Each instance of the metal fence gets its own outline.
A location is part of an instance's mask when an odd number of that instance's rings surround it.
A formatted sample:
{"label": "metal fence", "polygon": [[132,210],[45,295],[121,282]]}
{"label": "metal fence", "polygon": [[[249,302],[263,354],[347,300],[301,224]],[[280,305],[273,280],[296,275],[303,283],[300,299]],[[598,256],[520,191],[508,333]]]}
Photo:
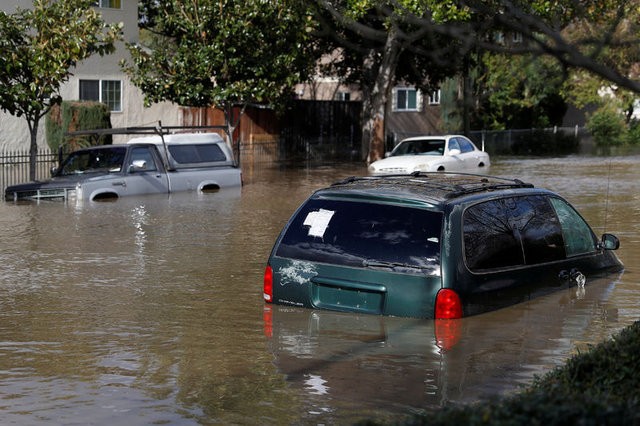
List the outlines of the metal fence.
{"label": "metal fence", "polygon": [[241,141],[239,145],[239,162],[241,166],[256,166],[276,163],[279,159],[279,135],[264,134],[266,135],[251,135],[249,141]]}
{"label": "metal fence", "polygon": [[[29,180],[29,168],[30,156],[28,150],[11,150],[13,151],[0,152],[0,187],[3,193],[6,187],[14,184],[28,182]],[[40,148],[36,158],[36,180],[49,179],[51,167],[57,165],[58,155],[47,148]]]}
{"label": "metal fence", "polygon": [[[492,154],[503,155],[552,155],[576,153],[590,148],[593,143],[590,133],[583,127],[560,127],[533,129],[514,129],[494,131],[487,130],[471,131],[469,137],[478,147]],[[420,136],[420,134],[410,133],[394,133],[386,140],[386,149],[390,150],[403,139],[412,136]]]}

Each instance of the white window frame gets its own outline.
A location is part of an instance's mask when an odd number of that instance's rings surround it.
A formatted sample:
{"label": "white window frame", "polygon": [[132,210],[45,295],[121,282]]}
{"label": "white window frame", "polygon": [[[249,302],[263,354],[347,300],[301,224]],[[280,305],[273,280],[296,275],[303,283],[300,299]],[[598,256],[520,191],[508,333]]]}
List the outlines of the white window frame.
{"label": "white window frame", "polygon": [[350,101],[350,92],[346,91],[338,91],[335,96],[335,100],[340,101]]}
{"label": "white window frame", "polygon": [[440,89],[432,91],[429,97],[429,105],[439,105],[441,100],[441,90]]}
{"label": "white window frame", "polygon": [[[98,82],[98,91],[99,99],[96,101],[104,103],[109,106],[111,112],[123,112],[123,84],[122,80],[98,79],[80,79],[79,84],[80,85],[82,81],[93,82]],[[118,83],[119,93],[118,106],[120,107],[117,109],[111,109],[113,105],[109,105],[105,100],[105,83]],[[81,100],[90,100],[88,99],[82,99],[80,96],[80,86],[79,88],[78,97]]]}
{"label": "white window frame", "polygon": [[[392,110],[395,112],[420,112],[422,109],[422,95],[420,90],[414,87],[404,86],[399,86],[393,89],[392,98]],[[409,98],[408,94],[411,92],[415,92],[415,96],[416,102],[415,108],[409,106]],[[399,95],[401,92],[405,92],[405,101],[404,105],[399,105]]]}
{"label": "white window frame", "polygon": [[[124,0],[98,0],[94,2],[94,7],[109,9],[122,9],[122,1]],[[116,1],[120,4],[116,7],[111,5],[111,3]]]}

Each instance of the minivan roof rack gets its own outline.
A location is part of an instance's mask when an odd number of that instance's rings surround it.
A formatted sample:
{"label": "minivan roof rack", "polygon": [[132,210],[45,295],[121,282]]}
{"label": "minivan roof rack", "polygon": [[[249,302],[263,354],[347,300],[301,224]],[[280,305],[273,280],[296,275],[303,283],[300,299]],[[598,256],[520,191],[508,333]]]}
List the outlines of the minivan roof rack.
{"label": "minivan roof rack", "polygon": [[410,186],[435,192],[432,196],[443,199],[450,199],[478,192],[517,188],[534,188],[533,184],[524,182],[518,179],[512,179],[493,176],[451,172],[415,172],[411,174],[376,176],[351,176],[335,183],[331,186],[342,186],[352,184],[368,182],[372,185],[395,185]]}

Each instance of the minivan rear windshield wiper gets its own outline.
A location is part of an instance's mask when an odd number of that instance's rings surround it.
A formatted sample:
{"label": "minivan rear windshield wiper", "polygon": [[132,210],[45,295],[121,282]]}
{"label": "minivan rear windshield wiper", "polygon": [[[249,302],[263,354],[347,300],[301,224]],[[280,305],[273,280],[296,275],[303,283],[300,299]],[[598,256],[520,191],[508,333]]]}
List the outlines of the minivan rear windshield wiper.
{"label": "minivan rear windshield wiper", "polygon": [[370,259],[364,259],[362,262],[362,266],[366,267],[379,268],[391,268],[389,269],[397,268],[401,268],[420,269],[418,270],[424,269],[420,266],[416,265],[412,265],[398,262],[382,261]]}

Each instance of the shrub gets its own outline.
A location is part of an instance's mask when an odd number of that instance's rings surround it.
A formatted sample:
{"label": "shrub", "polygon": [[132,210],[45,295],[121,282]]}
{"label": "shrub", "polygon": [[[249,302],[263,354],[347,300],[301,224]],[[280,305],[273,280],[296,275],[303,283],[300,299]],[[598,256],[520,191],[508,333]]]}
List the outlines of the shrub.
{"label": "shrub", "polygon": [[58,105],[54,105],[46,118],[46,130],[47,142],[50,148],[55,151],[62,147],[68,151],[92,145],[98,145],[109,144],[113,141],[110,135],[99,137],[101,138],[79,137],[69,138],[65,137],[65,133],[80,130],[89,130],[107,128],[111,128],[109,108],[105,104],[97,102],[65,101]]}
{"label": "shrub", "polygon": [[592,135],[596,144],[600,146],[613,146],[620,145],[624,143],[627,131],[626,125],[624,119],[614,108],[605,106],[599,109],[590,115],[587,120],[586,126]]}
{"label": "shrub", "polygon": [[630,125],[629,130],[626,136],[626,143],[630,145],[640,145],[640,121],[634,120]]}

